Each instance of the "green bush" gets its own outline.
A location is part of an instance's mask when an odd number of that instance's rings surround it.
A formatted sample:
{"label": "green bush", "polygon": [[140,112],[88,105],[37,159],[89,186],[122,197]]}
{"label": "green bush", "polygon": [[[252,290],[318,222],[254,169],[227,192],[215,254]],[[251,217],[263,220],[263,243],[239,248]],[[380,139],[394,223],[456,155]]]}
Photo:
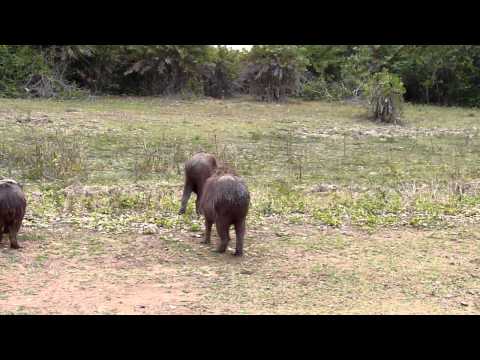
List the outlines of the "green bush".
{"label": "green bush", "polygon": [[[374,75],[384,69],[400,78],[406,90],[402,92],[406,101],[447,105],[480,106],[480,46],[474,45],[255,45],[250,52],[240,52],[221,47],[202,45],[0,45],[0,96],[75,97],[83,94],[78,88],[102,94],[159,95],[181,94],[187,96],[205,95],[218,98],[231,96],[238,91],[249,93],[263,101],[281,101],[290,96],[299,96],[308,100],[322,99],[335,100],[357,94]],[[389,109],[381,103],[377,103],[381,121],[395,121],[389,114],[380,114]]]}
{"label": "green bush", "polygon": [[340,100],[353,95],[353,91],[349,89],[341,82],[333,82],[329,83],[323,79],[319,77],[307,81],[303,84],[302,89],[300,93],[300,97],[306,100],[326,100],[333,101]]}

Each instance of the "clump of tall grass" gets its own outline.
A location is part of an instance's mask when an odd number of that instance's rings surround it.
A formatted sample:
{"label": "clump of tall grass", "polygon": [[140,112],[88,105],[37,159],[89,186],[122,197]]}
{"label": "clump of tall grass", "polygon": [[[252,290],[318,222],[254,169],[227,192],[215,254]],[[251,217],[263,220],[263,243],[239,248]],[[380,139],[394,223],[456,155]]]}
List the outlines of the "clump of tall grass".
{"label": "clump of tall grass", "polygon": [[18,174],[22,179],[37,180],[67,180],[76,177],[85,177],[87,168],[87,148],[85,137],[78,133],[70,133],[64,130],[50,131],[39,131],[36,129],[29,132],[26,130],[22,137],[15,140],[17,141],[5,141],[0,146],[0,162],[7,170],[9,174]]}

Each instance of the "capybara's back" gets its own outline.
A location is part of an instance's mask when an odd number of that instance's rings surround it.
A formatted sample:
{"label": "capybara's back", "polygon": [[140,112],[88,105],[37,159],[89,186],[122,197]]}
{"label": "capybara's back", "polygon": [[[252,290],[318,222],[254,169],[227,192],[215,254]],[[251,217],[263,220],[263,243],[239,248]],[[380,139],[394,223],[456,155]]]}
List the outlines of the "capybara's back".
{"label": "capybara's back", "polygon": [[213,206],[213,209],[215,218],[222,217],[226,219],[230,219],[233,223],[235,220],[245,218],[248,212],[250,201],[250,196],[246,185],[242,179],[231,174],[225,174],[218,177],[213,177],[212,182],[206,196],[206,202],[210,201]]}
{"label": "capybara's back", "polygon": [[19,248],[16,236],[21,226],[25,214],[26,204],[25,196],[20,185],[16,181],[8,179],[2,179],[0,182],[0,242],[4,233],[8,233],[10,240],[10,246],[15,249]]}
{"label": "capybara's back", "polygon": [[218,248],[218,252],[225,252],[230,239],[229,234],[230,225],[234,225],[236,233],[236,250],[235,255],[240,256],[243,254],[243,243],[246,225],[246,218],[250,203],[250,195],[247,187],[244,181],[239,177],[231,173],[223,173],[219,169],[217,172],[208,179],[205,185],[200,206],[202,214],[205,216],[206,226],[205,242],[209,244],[212,224],[215,223],[221,242]]}
{"label": "capybara's back", "polygon": [[181,214],[185,213],[188,201],[193,191],[197,195],[196,208],[198,214],[199,212],[199,206],[200,200],[206,180],[214,173],[217,166],[217,162],[215,156],[207,153],[202,152],[196,154],[185,163],[185,184],[179,213]]}

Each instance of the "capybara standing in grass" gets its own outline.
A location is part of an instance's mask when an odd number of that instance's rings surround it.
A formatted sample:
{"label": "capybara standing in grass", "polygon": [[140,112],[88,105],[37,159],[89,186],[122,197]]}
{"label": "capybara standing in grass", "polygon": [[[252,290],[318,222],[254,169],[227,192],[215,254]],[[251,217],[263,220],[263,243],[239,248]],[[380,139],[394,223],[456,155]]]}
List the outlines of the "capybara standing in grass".
{"label": "capybara standing in grass", "polygon": [[230,170],[222,168],[218,168],[214,174],[206,181],[201,199],[200,208],[201,213],[205,216],[205,238],[204,243],[210,243],[211,231],[214,222],[220,239],[221,240],[217,251],[221,253],[225,252],[230,240],[229,230],[231,225],[234,225],[236,234],[236,247],[235,256],[243,256],[243,244],[246,226],[246,218],[250,203],[250,195],[247,187],[244,181]]}
{"label": "capybara standing in grass", "polygon": [[196,211],[199,215],[199,207],[201,195],[206,181],[214,172],[217,167],[217,163],[216,159],[213,155],[202,152],[196,154],[189,160],[185,164],[185,182],[179,214],[184,214],[192,191],[197,195],[196,204]]}
{"label": "capybara standing in grass", "polygon": [[0,243],[4,233],[8,233],[10,240],[10,248],[17,249],[20,247],[17,240],[17,234],[21,226],[25,214],[26,204],[25,196],[20,185],[16,181],[8,179],[2,179],[0,182]]}

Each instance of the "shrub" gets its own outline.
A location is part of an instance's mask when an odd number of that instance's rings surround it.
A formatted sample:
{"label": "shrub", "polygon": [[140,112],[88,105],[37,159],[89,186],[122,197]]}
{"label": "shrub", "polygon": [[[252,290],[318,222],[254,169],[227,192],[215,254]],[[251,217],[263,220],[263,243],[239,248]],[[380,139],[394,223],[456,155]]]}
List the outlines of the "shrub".
{"label": "shrub", "polygon": [[0,164],[10,173],[20,171],[21,177],[25,179],[38,180],[42,179],[53,180],[68,180],[75,177],[81,177],[86,175],[87,161],[87,151],[85,143],[85,138],[79,133],[71,134],[65,131],[47,132],[27,132],[24,135],[24,139],[20,144],[16,141],[5,141],[0,146]]}
{"label": "shrub", "polygon": [[301,92],[300,97],[306,100],[340,100],[352,95],[353,91],[347,88],[343,82],[333,82],[329,83],[320,77],[306,81],[303,85]]}
{"label": "shrub", "polygon": [[370,114],[375,120],[387,123],[396,123],[400,121],[401,112],[403,103],[403,95],[405,91],[404,85],[399,77],[384,70],[383,71],[372,75],[364,87],[366,98],[367,96],[369,110]]}

